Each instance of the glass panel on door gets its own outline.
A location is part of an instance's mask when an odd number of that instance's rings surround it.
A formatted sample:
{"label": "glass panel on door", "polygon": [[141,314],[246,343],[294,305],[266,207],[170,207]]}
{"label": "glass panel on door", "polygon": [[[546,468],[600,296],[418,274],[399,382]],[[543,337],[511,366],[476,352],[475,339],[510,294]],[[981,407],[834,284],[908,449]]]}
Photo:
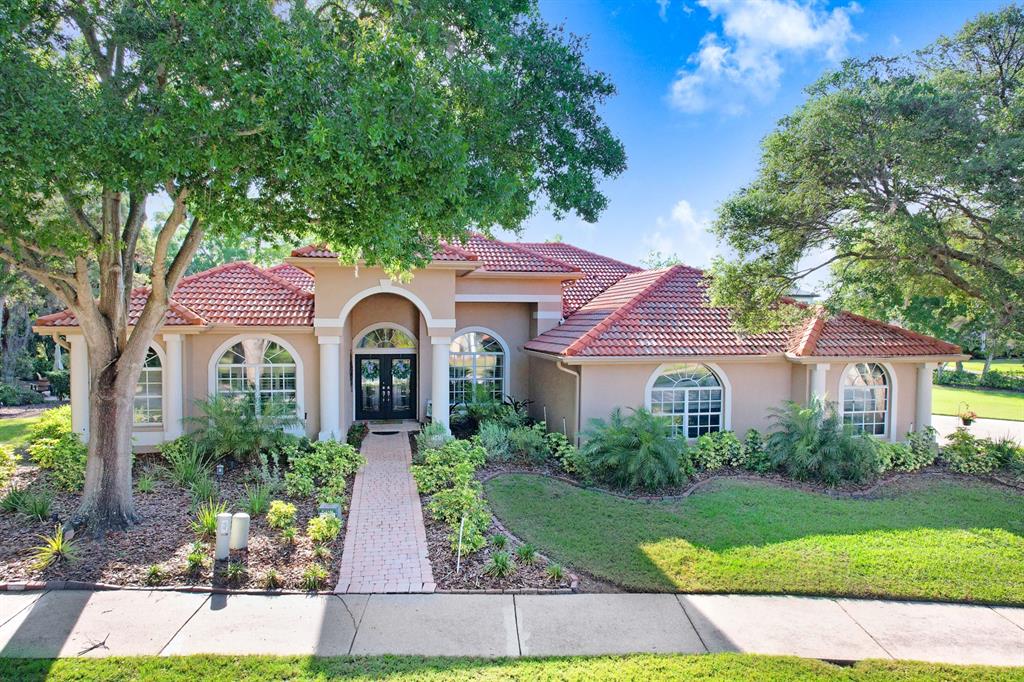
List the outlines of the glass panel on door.
{"label": "glass panel on door", "polygon": [[381,394],[380,390],[381,380],[381,358],[359,358],[359,364],[362,402],[361,411],[368,413],[375,413],[381,410]]}
{"label": "glass panel on door", "polygon": [[391,363],[391,410],[395,412],[405,412],[411,409],[412,392],[411,388],[412,366],[412,360],[404,358],[392,358]]}

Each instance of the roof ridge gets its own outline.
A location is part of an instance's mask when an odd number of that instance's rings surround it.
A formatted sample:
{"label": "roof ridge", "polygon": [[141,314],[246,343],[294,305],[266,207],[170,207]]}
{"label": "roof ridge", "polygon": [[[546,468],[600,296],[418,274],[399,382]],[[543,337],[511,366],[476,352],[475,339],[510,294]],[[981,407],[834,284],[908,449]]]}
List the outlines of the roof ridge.
{"label": "roof ridge", "polygon": [[173,298],[169,298],[169,308],[174,310],[181,318],[191,324],[202,325],[207,325],[208,321],[201,315],[193,310],[189,307]]}
{"label": "roof ridge", "polygon": [[[591,256],[595,256],[632,269],[636,272],[644,270],[642,267],[628,263],[615,258],[580,247],[576,245],[565,242],[520,242],[518,243],[531,250],[531,247],[543,246],[551,244],[557,245],[561,247],[567,247],[573,250],[581,252]],[[545,254],[537,254],[542,256]]]}
{"label": "roof ridge", "polygon": [[848,311],[843,310],[838,313],[837,317],[844,315],[878,327],[883,327],[894,331],[897,333],[915,340],[938,344],[947,348],[952,349],[950,353],[962,353],[962,347],[958,345],[921,333],[906,328],[898,325],[873,319]]}
{"label": "roof ridge", "polygon": [[582,270],[576,266],[554,258],[546,256],[514,242],[509,242],[502,240],[492,239],[494,241],[519,252],[527,254],[553,264],[562,266],[568,268],[572,272],[582,272]]}
{"label": "roof ridge", "polygon": [[257,273],[275,283],[295,293],[307,298],[312,298],[315,294],[290,283],[265,269],[261,268],[250,262],[246,261],[237,261],[235,264],[249,269]]}
{"label": "roof ridge", "polygon": [[[643,298],[662,283],[668,276],[677,272],[681,266],[675,265],[667,268],[651,282],[629,300],[614,310],[597,324],[564,349],[563,354],[567,356],[574,355],[585,349],[589,342],[607,330],[610,326],[630,312],[636,307]],[[631,275],[627,275],[604,291],[607,291]],[[643,273],[657,272],[655,270],[644,270]]]}
{"label": "roof ridge", "polygon": [[803,324],[794,352],[798,356],[808,356],[813,355],[823,330],[825,322],[824,315],[824,308],[821,306],[817,306],[814,311],[812,317]]}
{"label": "roof ridge", "polygon": [[438,242],[445,248],[449,248],[461,255],[469,260],[479,261],[479,256],[458,245],[452,243],[444,240]]}
{"label": "roof ridge", "polygon": [[217,273],[236,268],[242,265],[253,265],[245,261],[230,261],[199,272],[188,275],[180,279],[177,286]]}

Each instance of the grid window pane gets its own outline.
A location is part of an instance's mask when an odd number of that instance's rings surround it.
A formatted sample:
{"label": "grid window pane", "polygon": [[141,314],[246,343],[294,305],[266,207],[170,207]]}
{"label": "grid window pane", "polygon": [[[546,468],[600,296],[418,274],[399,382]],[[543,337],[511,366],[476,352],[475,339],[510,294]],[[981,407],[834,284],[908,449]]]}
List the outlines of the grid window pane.
{"label": "grid window pane", "polygon": [[162,366],[158,355],[155,350],[151,348],[148,353],[139,377],[134,397],[133,410],[133,420],[135,424],[145,425],[162,423]]}
{"label": "grid window pane", "polygon": [[265,405],[278,403],[297,408],[297,367],[290,353],[277,343],[261,339],[248,339],[232,346],[219,359],[217,367],[217,394],[226,397],[239,397],[253,394],[257,411],[262,412]]}
{"label": "grid window pane", "polygon": [[889,387],[887,374],[882,366],[876,363],[858,363],[851,366],[844,377],[842,401],[844,423],[850,425],[854,432],[882,436],[886,435],[889,403]]}
{"label": "grid window pane", "polygon": [[469,332],[458,337],[451,342],[449,353],[449,396],[450,406],[480,400],[490,400],[501,401],[506,394],[504,380],[505,355],[501,345],[494,337],[482,332]]}
{"label": "grid window pane", "polygon": [[655,380],[651,393],[651,409],[654,414],[669,416],[673,435],[693,439],[705,434],[722,430],[723,390],[717,377],[708,368],[701,365],[679,365],[670,368]]}

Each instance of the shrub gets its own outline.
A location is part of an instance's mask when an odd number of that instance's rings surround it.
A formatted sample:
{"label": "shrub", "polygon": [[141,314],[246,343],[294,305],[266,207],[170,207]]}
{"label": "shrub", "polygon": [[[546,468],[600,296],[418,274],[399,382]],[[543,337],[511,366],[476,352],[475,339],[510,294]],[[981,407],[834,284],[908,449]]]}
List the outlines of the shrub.
{"label": "shrub", "polygon": [[257,484],[252,487],[245,485],[245,493],[241,503],[241,507],[251,518],[255,518],[267,512],[270,504],[270,490],[264,485]]}
{"label": "shrub", "polygon": [[722,431],[703,434],[698,438],[696,446],[691,449],[692,460],[695,466],[708,471],[713,471],[726,465],[741,465],[743,449],[742,445],[731,431]]}
{"label": "shrub", "polygon": [[75,541],[69,538],[64,534],[63,527],[57,524],[52,535],[42,535],[38,536],[44,543],[33,548],[33,569],[42,570],[56,562],[73,562],[77,559],[78,551]]}
{"label": "shrub", "polygon": [[332,557],[332,553],[327,545],[318,544],[314,546],[312,553],[314,558],[320,561],[329,561]]}
{"label": "shrub", "polygon": [[50,391],[51,395],[61,400],[67,400],[70,396],[70,372],[65,370],[46,371],[45,376],[49,382]]}
{"label": "shrub", "polygon": [[213,461],[196,442],[187,436],[182,436],[172,441],[166,442],[160,446],[160,453],[168,463],[171,476],[176,483],[184,487],[190,487],[198,480],[210,477],[213,469]]}
{"label": "shrub", "polygon": [[13,406],[22,405],[39,404],[44,401],[44,397],[39,393],[29,388],[13,384],[0,384],[0,406]]}
{"label": "shrub", "polygon": [[594,418],[584,435],[586,441],[581,450],[588,463],[588,467],[596,478],[620,487],[654,489],[665,486],[678,484],[683,478],[683,473],[680,469],[680,452],[684,446],[677,440],[672,438],[668,420],[652,414],[644,409],[636,410],[628,416],[623,416],[621,409],[615,408],[607,421]]}
{"label": "shrub", "polygon": [[412,473],[420,492],[429,496],[442,488],[463,484],[471,479],[475,470],[485,463],[486,453],[483,448],[469,441],[456,439],[448,442],[441,448],[426,451],[423,464],[412,466]]}
{"label": "shrub", "polygon": [[932,465],[940,453],[937,438],[937,431],[930,426],[923,429],[907,434],[906,443],[910,451],[907,460],[900,462],[894,461],[894,468],[901,471],[913,471]]}
{"label": "shrub", "polygon": [[561,582],[565,576],[563,567],[557,563],[552,563],[547,566],[546,573],[549,579],[557,583]]}
{"label": "shrub", "polygon": [[273,528],[282,529],[290,527],[294,525],[297,510],[294,504],[278,500],[275,500],[270,503],[269,509],[266,516],[268,525]]}
{"label": "shrub", "polygon": [[28,442],[31,443],[43,438],[58,439],[73,432],[72,427],[71,408],[69,404],[59,407],[44,411],[36,422],[28,428]]}
{"label": "shrub", "polygon": [[215,503],[211,501],[207,501],[199,506],[195,514],[195,518],[190,525],[193,531],[201,538],[210,538],[215,537],[216,533],[217,515],[227,512],[227,504],[223,502],[219,503]]}
{"label": "shrub", "polygon": [[966,370],[958,371],[946,371],[934,373],[934,384],[939,385],[947,385],[965,387],[978,387],[1017,391],[1024,391],[1024,374],[1017,372],[1005,372],[993,369],[984,374],[972,372]]}
{"label": "shrub", "polygon": [[834,407],[816,400],[806,406],[793,402],[786,403],[784,407],[771,410],[776,431],[768,438],[767,449],[773,465],[795,479],[820,481],[828,485],[835,485],[845,481],[862,482],[876,475],[878,467],[878,442],[868,435],[855,435],[850,427],[843,424]]}
{"label": "shrub", "polygon": [[341,530],[341,522],[339,518],[332,514],[327,513],[310,519],[307,525],[307,535],[314,543],[321,544],[329,543],[336,539]]}
{"label": "shrub", "polygon": [[942,458],[952,470],[966,474],[982,474],[991,472],[1000,467],[999,454],[983,440],[978,439],[968,432],[966,428],[961,427],[948,437],[948,442],[942,450]]}
{"label": "shrub", "polygon": [[508,438],[512,449],[515,455],[535,463],[543,463],[550,454],[546,438],[546,426],[543,422],[529,426],[519,426],[512,429],[508,432]]}
{"label": "shrub", "polygon": [[301,584],[304,590],[315,591],[320,589],[326,582],[329,575],[327,570],[321,565],[317,563],[313,563],[302,573]]}
{"label": "shrub", "polygon": [[186,558],[186,573],[191,576],[194,576],[202,571],[206,564],[205,549],[201,542],[194,542],[189,553]]}
{"label": "shrub", "polygon": [[50,469],[54,480],[60,488],[70,491],[80,491],[84,485],[88,448],[75,433],[68,433],[58,439],[42,438],[35,441],[28,448],[29,455],[41,468]]}
{"label": "shrub", "polygon": [[414,437],[417,450],[417,457],[420,461],[427,450],[442,448],[445,443],[453,439],[444,426],[444,425],[438,422],[432,422],[424,427]]}
{"label": "shrub", "polygon": [[369,428],[366,423],[359,422],[351,424],[346,436],[346,442],[357,450],[361,448],[361,444],[369,432]]}
{"label": "shrub", "polygon": [[137,490],[141,494],[150,494],[154,492],[155,488],[155,477],[150,473],[143,473],[137,478],[136,483]]}
{"label": "shrub", "polygon": [[4,488],[16,472],[17,464],[17,459],[13,448],[7,445],[0,445],[0,488]]}
{"label": "shrub", "polygon": [[510,398],[506,398],[505,401],[494,410],[493,419],[504,426],[508,429],[513,429],[526,426],[529,420],[527,411],[528,401],[520,401]]}
{"label": "shrub", "polygon": [[296,439],[284,430],[299,423],[293,405],[273,401],[263,402],[257,415],[255,395],[251,393],[234,397],[217,396],[195,402],[200,415],[188,419],[194,430],[192,437],[202,450],[216,461],[228,457],[245,462],[255,462],[259,452],[278,450],[285,442]]}
{"label": "shrub", "polygon": [[503,551],[494,553],[484,568],[484,573],[496,578],[501,579],[511,576],[515,572],[515,567],[510,555],[506,552]]}
{"label": "shrub", "polygon": [[315,442],[308,448],[291,447],[286,449],[290,469],[285,475],[285,486],[288,494],[294,497],[310,497],[319,486],[327,489],[328,497],[337,498],[340,492],[343,496],[346,478],[354,473],[366,462],[365,458],[349,444],[331,440]]}
{"label": "shrub", "polygon": [[535,548],[529,544],[524,544],[515,549],[515,553],[518,560],[525,564],[533,564],[537,559],[537,553]]}
{"label": "shrub", "polygon": [[506,546],[507,542],[507,537],[502,534],[496,534],[491,537],[491,543],[496,549],[501,550]]}
{"label": "shrub", "polygon": [[580,451],[562,432],[548,432],[545,437],[550,455],[566,473],[584,479],[589,478],[589,469],[587,461],[582,455]]}
{"label": "shrub", "polygon": [[51,494],[48,491],[42,490],[30,492],[26,491],[22,493],[17,501],[18,506],[17,511],[31,518],[41,521],[50,518],[51,507],[53,499]]}
{"label": "shrub", "polygon": [[421,493],[432,495],[427,507],[432,515],[448,525],[451,531],[449,537],[454,552],[459,546],[459,528],[464,517],[465,521],[462,531],[462,548],[465,553],[475,552],[486,545],[485,533],[490,524],[490,513],[483,499],[481,484],[473,478],[474,471],[485,462],[486,453],[480,445],[464,440],[451,440],[439,449],[426,450],[423,465],[412,466],[413,476]]}
{"label": "shrub", "polygon": [[487,461],[498,462],[507,462],[512,458],[513,448],[510,438],[510,430],[499,421],[486,421],[480,424],[477,436],[480,444],[485,449]]}
{"label": "shrub", "polygon": [[741,459],[737,465],[754,472],[765,473],[772,469],[772,463],[767,451],[764,439],[758,430],[751,428],[746,433],[743,441]]}
{"label": "shrub", "polygon": [[987,451],[988,457],[997,461],[1000,468],[1012,469],[1018,461],[1024,461],[1024,447],[1018,446],[1015,440],[1005,437],[998,440],[984,439],[980,444],[982,449]]}
{"label": "shrub", "polygon": [[296,543],[298,536],[296,528],[292,525],[282,528],[280,534],[282,539],[287,544],[292,545]]}

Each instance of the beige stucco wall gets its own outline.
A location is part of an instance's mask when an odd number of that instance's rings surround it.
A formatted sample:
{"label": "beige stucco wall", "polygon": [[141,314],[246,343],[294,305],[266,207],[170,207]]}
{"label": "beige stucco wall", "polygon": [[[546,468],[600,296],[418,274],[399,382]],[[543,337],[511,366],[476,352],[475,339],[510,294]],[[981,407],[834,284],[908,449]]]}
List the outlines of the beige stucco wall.
{"label": "beige stucco wall", "polygon": [[517,294],[533,296],[561,296],[561,280],[557,278],[493,277],[480,277],[466,276],[455,279],[455,293],[462,295],[471,295],[492,294],[506,296]]}
{"label": "beige stucco wall", "polygon": [[[891,398],[890,415],[891,424],[896,427],[891,434],[898,440],[903,440],[908,432],[912,430],[915,418],[917,395],[917,387],[916,380],[918,363],[880,361],[889,374],[893,384],[891,390],[894,398]],[[830,362],[826,379],[830,401],[838,401],[842,394],[843,377],[851,362]]]}
{"label": "beige stucco wall", "polygon": [[507,373],[508,381],[505,393],[517,399],[526,399],[529,393],[529,364],[522,350],[523,345],[529,340],[531,305],[524,303],[457,303],[455,307],[456,317],[456,328],[455,337],[473,328],[482,328],[493,331],[507,344],[509,353]]}
{"label": "beige stucco wall", "polygon": [[312,329],[297,331],[284,331],[270,327],[248,329],[244,331],[214,331],[185,337],[183,347],[183,369],[185,384],[183,390],[184,402],[183,411],[186,417],[196,415],[195,401],[209,396],[210,360],[222,345],[239,335],[254,336],[264,336],[283,341],[293,349],[301,361],[303,375],[302,412],[299,416],[304,418],[304,429],[307,435],[315,438],[319,429],[319,349]]}
{"label": "beige stucco wall", "polygon": [[[535,356],[527,356],[530,373],[530,416],[537,420],[546,419],[549,430],[564,432],[569,438],[574,438],[578,430],[576,407],[576,379],[558,367],[557,361]],[[571,368],[565,368],[571,371],[576,371]]]}

